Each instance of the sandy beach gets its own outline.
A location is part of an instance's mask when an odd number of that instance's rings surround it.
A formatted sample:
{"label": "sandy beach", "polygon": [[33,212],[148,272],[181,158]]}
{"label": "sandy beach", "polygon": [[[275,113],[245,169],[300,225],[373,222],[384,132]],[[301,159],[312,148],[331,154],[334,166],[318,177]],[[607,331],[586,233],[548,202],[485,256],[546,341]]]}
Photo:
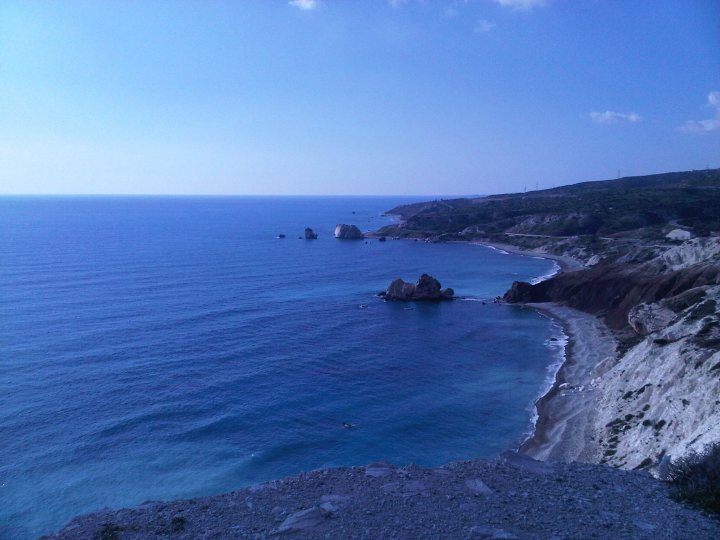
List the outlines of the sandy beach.
{"label": "sandy beach", "polygon": [[[599,391],[593,382],[608,366],[613,364],[617,356],[616,350],[617,344],[614,336],[601,319],[593,315],[554,303],[525,304],[560,323],[568,339],[564,352],[565,359],[558,369],[552,387],[536,402],[537,418],[533,434],[521,446],[519,451],[539,460],[597,462],[601,456],[590,429]],[[580,261],[570,257],[520,249],[508,244],[480,242],[473,243],[519,255],[545,258],[556,262],[560,267],[560,272],[570,272],[585,269]]]}
{"label": "sandy beach", "polygon": [[519,255],[543,258],[557,262],[562,272],[567,272],[579,270],[586,268],[584,264],[577,260],[571,257],[535,251],[523,250],[515,246],[509,244],[472,241],[471,244],[480,245],[500,250]]}
{"label": "sandy beach", "polygon": [[593,381],[603,371],[605,366],[612,365],[616,356],[616,341],[611,332],[598,317],[556,304],[543,303],[527,305],[560,322],[568,338],[565,353],[565,360],[557,372],[553,386],[536,404],[538,417],[533,435],[521,445],[520,451],[536,459],[558,461],[595,461],[599,459],[590,428],[599,391]]}

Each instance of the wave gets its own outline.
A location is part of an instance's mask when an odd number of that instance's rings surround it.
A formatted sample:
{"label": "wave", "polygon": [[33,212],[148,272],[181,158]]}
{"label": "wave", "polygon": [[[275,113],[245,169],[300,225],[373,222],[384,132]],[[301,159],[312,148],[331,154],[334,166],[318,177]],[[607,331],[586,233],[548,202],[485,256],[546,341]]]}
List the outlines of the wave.
{"label": "wave", "polygon": [[[559,264],[555,261],[553,261],[553,268],[549,272],[531,280],[530,283],[534,285],[542,282],[558,274],[561,268]],[[541,256],[537,258],[542,258]]]}
{"label": "wave", "polygon": [[529,428],[523,440],[526,440],[534,435],[539,416],[536,403],[553,388],[557,379],[557,375],[560,369],[566,361],[566,347],[569,341],[569,337],[560,324],[553,320],[554,335],[545,341],[544,345],[553,352],[553,361],[547,367],[546,374],[542,388],[536,400],[531,404],[530,409],[531,418]]}
{"label": "wave", "polygon": [[496,251],[500,253],[505,255],[509,255],[510,253],[507,251],[497,247],[490,245],[485,245],[485,247]]}

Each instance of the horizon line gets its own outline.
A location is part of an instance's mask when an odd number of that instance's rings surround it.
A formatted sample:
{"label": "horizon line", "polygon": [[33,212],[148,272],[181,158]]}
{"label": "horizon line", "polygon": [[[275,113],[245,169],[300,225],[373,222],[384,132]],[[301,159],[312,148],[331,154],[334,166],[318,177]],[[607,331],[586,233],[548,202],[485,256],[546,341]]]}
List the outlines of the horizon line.
{"label": "horizon line", "polygon": [[521,191],[504,191],[480,194],[351,194],[254,194],[232,193],[74,193],[60,192],[38,193],[14,193],[0,192],[0,197],[179,197],[264,197],[392,197],[412,197],[438,199],[479,198],[496,195],[510,195],[553,190],[559,188],[592,182],[597,182],[682,173],[720,171],[720,167],[710,167],[709,165],[704,168],[676,169],[650,173],[623,175],[619,175],[614,178],[598,178],[587,180],[578,180],[565,183],[553,183],[549,186],[538,187]]}
{"label": "horizon line", "polygon": [[431,194],[223,194],[201,193],[194,194],[182,193],[0,193],[0,197],[118,197],[215,197],[219,198],[224,197],[338,197],[408,197],[439,198],[445,199],[458,198],[483,197],[488,195],[474,194],[447,195]]}

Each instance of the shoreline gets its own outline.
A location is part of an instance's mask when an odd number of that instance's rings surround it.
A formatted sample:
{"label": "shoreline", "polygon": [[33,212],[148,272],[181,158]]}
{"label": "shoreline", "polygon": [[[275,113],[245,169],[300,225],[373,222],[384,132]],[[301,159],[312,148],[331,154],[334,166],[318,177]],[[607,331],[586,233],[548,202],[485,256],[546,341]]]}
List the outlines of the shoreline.
{"label": "shoreline", "polygon": [[529,303],[524,305],[559,323],[567,337],[563,360],[556,372],[553,384],[535,403],[537,419],[532,433],[520,446],[518,451],[535,459],[546,461],[572,461],[599,462],[599,447],[593,437],[591,430],[597,400],[601,392],[593,380],[603,372],[603,366],[613,363],[616,357],[616,340],[612,333],[600,319],[592,315],[554,303]]}
{"label": "shoreline", "polygon": [[[596,316],[556,303],[529,303],[517,305],[522,308],[531,308],[560,325],[566,340],[562,358],[550,378],[552,381],[532,405],[533,411],[529,433],[516,450],[520,453],[541,461],[571,461],[600,462],[599,448],[590,432],[591,421],[599,391],[592,380],[601,373],[603,364],[612,363],[617,357],[616,351],[617,343],[612,331]],[[555,262],[558,267],[555,272],[535,278],[534,283],[543,281],[561,273],[579,271],[587,268],[582,262],[572,257],[525,250],[509,244],[477,241],[464,241],[452,240],[444,243],[463,243],[480,246],[510,254],[546,259]]]}
{"label": "shoreline", "polygon": [[[468,461],[446,464],[426,471],[413,466],[398,468],[382,462],[362,467],[321,469],[223,494],[197,499],[144,504],[135,508],[122,510],[104,510],[77,517],[51,538],[71,538],[82,527],[95,531],[109,523],[119,523],[130,528],[170,526],[168,508],[183,516],[183,527],[200,522],[203,530],[207,530],[208,521],[199,509],[198,501],[217,509],[248,507],[248,520],[253,522],[253,532],[260,530],[272,535],[298,531],[289,526],[312,510],[316,519],[307,529],[331,530],[341,535],[373,518],[375,527],[393,527],[397,520],[397,511],[388,512],[386,501],[396,495],[415,501],[443,495],[431,501],[437,507],[458,499],[455,483],[470,489],[471,502],[482,496],[487,509],[494,492],[500,492],[506,481],[495,483],[492,468],[475,469],[483,460],[472,458]],[[560,361],[550,364],[541,395],[532,405],[536,413],[530,432],[526,432],[514,458],[511,450],[488,462],[525,468],[531,475],[519,479],[519,487],[508,491],[507,500],[515,501],[518,490],[527,495],[530,479],[540,479],[539,486],[544,487],[557,484],[547,480],[548,471],[558,471],[557,483],[567,482],[566,473],[576,466],[588,474],[582,478],[582,485],[599,489],[593,484],[604,471],[615,471],[611,467],[598,465],[602,451],[592,432],[598,412],[597,405],[603,393],[595,380],[613,366],[617,358],[615,336],[599,317],[553,302],[513,304],[521,309],[530,308],[559,324],[566,339]],[[561,269],[554,274],[585,268],[579,261],[566,257],[523,250],[500,244],[466,242],[519,255],[554,260]],[[453,470],[472,464],[472,474],[491,484],[488,492],[472,492],[475,480],[468,480],[468,470],[456,480]],[[232,515],[226,520],[219,511],[211,525],[221,531],[236,529],[237,510],[232,510]],[[635,493],[636,486],[632,485],[625,490],[610,493],[611,499],[621,499],[620,493]],[[643,473],[633,472],[617,478],[629,479],[650,477]],[[547,498],[560,497],[555,493],[542,493],[538,498],[538,505]],[[442,507],[445,516],[463,509]],[[502,515],[518,515],[510,508],[501,508]],[[576,508],[568,510],[566,522],[572,521]],[[367,512],[368,505],[380,501],[382,505]],[[317,498],[317,505],[308,509],[312,497]],[[398,533],[407,532],[407,528],[387,529]],[[634,498],[627,507],[637,512]],[[490,513],[487,517],[496,521],[500,514]],[[589,497],[597,499],[599,493],[591,491]],[[448,482],[435,486],[438,478]],[[549,463],[535,464],[529,458]],[[380,476],[378,485],[368,485]],[[527,538],[535,538],[535,528]],[[520,526],[512,522],[507,529]],[[290,500],[295,508],[286,508]]]}
{"label": "shoreline", "polygon": [[[550,385],[533,404],[533,422],[529,436],[519,445],[518,452],[542,461],[596,461],[592,446],[592,435],[588,432],[597,390],[592,384],[593,374],[597,366],[608,356],[614,355],[615,341],[607,327],[595,316],[554,303],[528,304],[522,306],[533,309],[559,325],[566,339],[561,361],[555,369]],[[536,278],[538,283],[560,273],[576,271],[586,268],[579,260],[570,257],[524,250],[508,244],[484,242],[470,242],[475,244],[517,255],[543,258],[555,262],[559,267],[554,273]]]}
{"label": "shoreline", "polygon": [[[533,309],[560,325],[566,340],[562,359],[557,366],[550,385],[533,404],[532,427],[529,434],[516,450],[520,453],[541,461],[584,462],[599,462],[601,457],[599,447],[591,432],[596,405],[600,392],[593,380],[603,372],[603,365],[613,364],[617,357],[617,342],[611,330],[596,316],[556,303],[527,303],[519,306]],[[475,241],[469,243],[512,254],[547,259],[556,263],[559,267],[554,273],[538,277],[533,283],[544,281],[560,273],[577,271],[587,268],[582,262],[571,257],[521,249],[509,244]]]}
{"label": "shoreline", "polygon": [[557,273],[566,272],[570,272],[585,269],[586,267],[583,263],[578,260],[568,256],[558,255],[548,253],[525,250],[509,244],[478,241],[469,241],[468,243],[472,245],[478,245],[502,251],[513,254],[551,260],[555,262],[559,265],[560,269]]}
{"label": "shoreline", "polygon": [[[550,386],[533,404],[534,412],[533,425],[529,435],[519,446],[518,452],[542,461],[574,461],[599,462],[600,450],[591,432],[592,421],[599,392],[593,380],[603,372],[603,365],[612,364],[617,357],[617,342],[611,330],[596,316],[556,303],[528,303],[521,306],[531,308],[555,322],[561,327],[566,340],[562,359],[555,370]],[[518,255],[544,258],[555,262],[560,267],[555,273],[537,278],[539,283],[560,273],[577,271],[587,268],[582,262],[571,257],[525,250],[506,244],[474,241],[470,243]]]}

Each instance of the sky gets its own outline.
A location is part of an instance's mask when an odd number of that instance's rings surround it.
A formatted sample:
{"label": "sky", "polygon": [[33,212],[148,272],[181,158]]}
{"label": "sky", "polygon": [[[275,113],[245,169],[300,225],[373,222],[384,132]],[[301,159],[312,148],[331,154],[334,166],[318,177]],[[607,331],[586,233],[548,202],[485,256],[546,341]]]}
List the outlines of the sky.
{"label": "sky", "polygon": [[364,0],[217,0],[0,1],[0,194],[466,195],[511,192],[632,175],[720,167],[720,3],[716,0]]}

